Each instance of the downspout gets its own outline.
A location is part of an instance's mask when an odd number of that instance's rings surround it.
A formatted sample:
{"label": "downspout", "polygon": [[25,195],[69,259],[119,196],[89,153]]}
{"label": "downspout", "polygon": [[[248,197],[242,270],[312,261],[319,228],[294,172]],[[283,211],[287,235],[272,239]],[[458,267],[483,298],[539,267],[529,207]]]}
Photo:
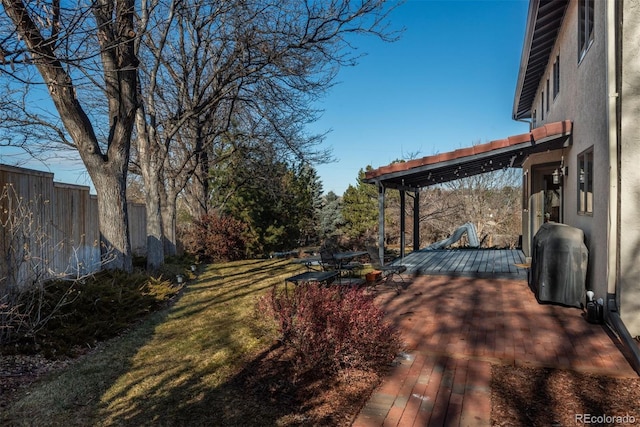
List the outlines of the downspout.
{"label": "downspout", "polygon": [[621,35],[618,31],[617,23],[621,23],[621,11],[623,1],[615,1],[611,0],[607,2],[606,21],[607,28],[606,33],[608,109],[609,175],[610,196],[609,201],[609,211],[607,236],[608,240],[607,249],[607,296],[606,319],[618,337],[629,351],[628,357],[630,363],[636,372],[640,375],[640,349],[622,321],[618,308],[617,281],[619,273],[619,244],[618,239],[620,228],[620,213],[619,209],[620,199],[620,158],[619,154],[620,134],[620,118],[618,113],[620,104],[620,85]]}
{"label": "downspout", "polygon": [[529,126],[529,132],[531,132],[533,128],[533,121],[532,119],[526,120],[528,119],[515,119],[515,121],[524,122],[522,123],[527,123]]}

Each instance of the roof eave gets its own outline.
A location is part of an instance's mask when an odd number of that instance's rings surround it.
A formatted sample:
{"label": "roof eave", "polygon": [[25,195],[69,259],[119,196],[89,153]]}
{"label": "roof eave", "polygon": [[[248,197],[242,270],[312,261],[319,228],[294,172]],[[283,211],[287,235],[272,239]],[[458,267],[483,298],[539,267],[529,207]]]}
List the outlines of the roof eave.
{"label": "roof eave", "polygon": [[569,0],[531,0],[528,13],[527,24],[515,94],[512,114],[513,120],[519,120],[531,118],[531,109],[537,88],[545,68],[549,61],[549,56],[555,44],[558,32],[562,24]]}
{"label": "roof eave", "polygon": [[539,5],[539,0],[530,0],[525,33],[517,82],[513,108],[513,120],[520,120],[531,115],[529,108],[528,114],[519,114],[518,111],[525,77],[528,65],[535,26],[535,22]]}
{"label": "roof eave", "polygon": [[394,188],[407,190],[419,188],[508,167],[521,167],[523,161],[530,155],[537,152],[566,148],[570,142],[572,131],[572,124],[570,120],[550,123],[534,129],[528,133],[512,136],[507,138],[418,159],[395,163],[375,169],[366,171],[363,183],[382,185],[387,188]]}

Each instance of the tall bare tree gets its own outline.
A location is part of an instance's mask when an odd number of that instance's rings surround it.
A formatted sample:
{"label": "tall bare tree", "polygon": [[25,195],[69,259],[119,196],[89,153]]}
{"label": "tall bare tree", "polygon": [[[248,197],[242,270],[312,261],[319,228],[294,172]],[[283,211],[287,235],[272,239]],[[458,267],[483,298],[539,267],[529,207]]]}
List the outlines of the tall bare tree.
{"label": "tall bare tree", "polygon": [[[360,33],[375,34],[386,39],[391,37],[383,25],[390,8],[384,0],[314,2],[295,0],[261,1],[235,0],[215,3],[183,0],[149,0],[142,2],[141,21],[144,27],[138,54],[142,60],[141,86],[144,102],[139,110],[137,130],[137,164],[147,186],[148,232],[156,254],[149,257],[150,264],[160,262],[163,249],[169,255],[175,246],[176,196],[189,184],[189,194],[194,196],[190,205],[204,214],[207,208],[210,169],[222,160],[220,146],[249,151],[265,143],[285,157],[312,162],[327,161],[329,153],[316,149],[322,136],[304,134],[304,126],[317,118],[317,112],[309,108],[310,102],[319,97],[330,87],[339,67],[356,63],[349,34]],[[166,244],[162,247],[157,241],[161,234]]]}
{"label": "tall bare tree", "polygon": [[[132,268],[125,195],[131,136],[137,107],[137,60],[134,50],[134,41],[136,37],[134,0],[98,0],[91,2],[90,6],[67,9],[65,3],[59,0],[26,2],[14,0],[2,0],[3,13],[8,19],[2,21],[3,37],[0,41],[0,74],[18,79],[15,84],[36,83],[32,69],[36,68],[39,79],[46,87],[63,127],[49,121],[48,129],[55,130],[60,141],[77,150],[94,184],[98,197],[100,229],[103,248],[115,257],[109,267],[128,270]],[[86,106],[78,95],[97,88],[101,89],[103,106],[108,116],[107,123],[96,124]],[[105,136],[99,134],[100,128],[108,130]]]}
{"label": "tall bare tree", "polygon": [[[103,243],[119,256],[113,267],[129,269],[131,265],[127,228],[125,190],[131,138],[135,129],[135,170],[144,177],[147,210],[150,267],[158,266],[167,250],[175,250],[175,200],[188,182],[201,184],[192,194],[199,194],[198,205],[206,208],[209,169],[222,159],[214,157],[214,145],[222,143],[231,123],[246,134],[242,141],[271,144],[276,151],[299,161],[324,161],[329,154],[314,149],[322,138],[304,133],[304,125],[318,117],[309,105],[330,87],[340,66],[356,64],[352,34],[374,34],[384,39],[392,38],[385,27],[386,17],[397,3],[384,0],[347,1],[237,0],[222,2],[183,0],[97,0],[86,5],[40,0],[32,2],[1,0],[5,18],[0,23],[6,35],[0,38],[0,72],[30,90],[32,82],[45,85],[58,115],[31,114],[28,96],[11,105],[26,114],[12,117],[28,132],[36,124],[47,141],[57,141],[78,151],[98,192]],[[37,143],[26,138],[18,143],[31,152]],[[103,96],[95,97],[99,87]]]}

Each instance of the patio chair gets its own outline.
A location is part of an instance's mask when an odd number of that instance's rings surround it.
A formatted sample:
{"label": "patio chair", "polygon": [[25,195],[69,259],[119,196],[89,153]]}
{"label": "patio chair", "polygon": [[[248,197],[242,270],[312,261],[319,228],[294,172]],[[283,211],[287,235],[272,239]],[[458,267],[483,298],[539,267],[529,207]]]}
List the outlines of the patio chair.
{"label": "patio chair", "polygon": [[321,263],[324,271],[328,271],[335,270],[337,269],[337,263],[333,255],[333,251],[323,246],[320,250]]}
{"label": "patio chair", "polygon": [[354,262],[342,263],[338,262],[334,256],[335,250],[328,247],[324,247],[320,249],[321,263],[324,271],[338,271],[342,274],[344,272],[351,274],[356,270],[361,270],[364,266],[358,262]]}
{"label": "patio chair", "polygon": [[382,278],[386,284],[392,281],[398,294],[400,293],[400,287],[396,280],[390,280],[397,275],[404,284],[404,277],[400,274],[407,270],[407,266],[400,264],[383,264],[380,258],[377,246],[367,245],[367,251],[374,269],[380,271],[382,274]]}

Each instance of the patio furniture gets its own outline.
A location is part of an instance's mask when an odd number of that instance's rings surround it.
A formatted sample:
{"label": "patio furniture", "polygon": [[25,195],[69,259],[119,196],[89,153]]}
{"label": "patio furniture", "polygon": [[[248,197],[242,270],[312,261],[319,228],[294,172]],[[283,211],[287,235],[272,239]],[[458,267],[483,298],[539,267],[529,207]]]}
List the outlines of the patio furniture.
{"label": "patio furniture", "polygon": [[345,273],[349,274],[356,270],[364,268],[361,263],[352,262],[350,261],[356,256],[366,254],[366,252],[348,252],[342,253],[338,252],[334,252],[328,248],[321,248],[320,253],[321,261],[324,271],[338,271],[340,274]]}
{"label": "patio furniture", "polygon": [[285,279],[285,283],[290,282],[296,285],[307,283],[315,283],[329,285],[338,277],[339,273],[336,271],[308,271],[303,273],[302,273],[289,277]]}
{"label": "patio furniture", "polygon": [[362,263],[353,261],[354,258],[360,257],[364,255],[368,255],[366,251],[348,251],[346,252],[339,252],[333,254],[333,258],[337,264],[337,268],[340,272],[345,271],[351,273],[355,270],[360,270],[364,268]]}
{"label": "patio furniture", "polygon": [[307,256],[307,257],[295,259],[291,262],[298,264],[304,264],[308,270],[322,270],[323,264],[320,256]]}
{"label": "patio furniture", "polygon": [[[401,274],[407,270],[407,266],[400,264],[385,264],[381,261],[377,246],[367,245],[367,252],[369,255],[373,268],[381,272],[382,279],[385,283],[389,283],[394,276],[398,276],[404,284],[404,279]],[[394,279],[393,283],[398,294],[401,292],[398,284]]]}

